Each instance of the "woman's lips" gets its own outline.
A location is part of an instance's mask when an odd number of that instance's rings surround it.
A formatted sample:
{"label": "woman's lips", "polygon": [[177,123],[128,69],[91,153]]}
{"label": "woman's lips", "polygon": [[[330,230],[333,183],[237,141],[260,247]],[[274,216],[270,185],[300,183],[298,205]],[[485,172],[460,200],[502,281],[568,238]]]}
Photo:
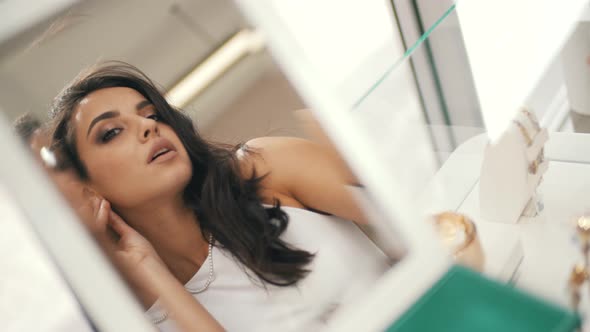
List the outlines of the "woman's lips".
{"label": "woman's lips", "polygon": [[170,141],[164,138],[159,137],[155,139],[149,152],[147,159],[147,163],[150,164],[156,162],[163,162],[171,159],[177,154],[176,150]]}
{"label": "woman's lips", "polygon": [[173,150],[168,150],[168,151],[159,155],[151,161],[152,165],[154,163],[161,163],[169,160],[173,158],[177,155],[177,152]]}

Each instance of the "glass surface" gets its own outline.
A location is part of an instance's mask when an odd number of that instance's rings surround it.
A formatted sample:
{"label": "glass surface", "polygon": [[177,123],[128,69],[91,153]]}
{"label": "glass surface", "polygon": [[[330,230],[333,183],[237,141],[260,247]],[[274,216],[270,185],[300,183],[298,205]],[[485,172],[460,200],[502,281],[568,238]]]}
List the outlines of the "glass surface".
{"label": "glass surface", "polygon": [[[588,211],[588,203],[583,199],[587,194],[587,158],[583,152],[590,142],[587,134],[568,135],[557,131],[573,131],[567,117],[575,118],[574,127],[582,128],[587,115],[583,109],[569,114],[570,105],[565,96],[575,97],[575,91],[568,88],[568,66],[577,66],[578,88],[587,87],[588,60],[587,31],[579,27],[573,34],[582,33],[573,43],[580,48],[577,59],[567,58],[572,41],[568,42],[544,71],[543,78],[528,88],[521,111],[516,111],[511,125],[496,145],[488,142],[473,78],[454,7],[450,7],[428,33],[407,48],[395,35],[381,50],[387,56],[377,57],[378,51],[365,56],[354,69],[355,73],[335,83],[309,54],[270,37],[270,44],[276,43],[276,57],[313,107],[326,127],[337,117],[352,119],[343,131],[327,130],[332,134],[364,136],[370,144],[369,153],[378,155],[380,164],[388,171],[388,176],[374,169],[381,181],[380,187],[391,188],[399,197],[387,196],[389,206],[403,216],[390,222],[406,231],[411,228],[404,218],[411,213],[426,215],[447,210],[456,211],[472,218],[477,225],[486,261],[484,273],[537,294],[563,306],[570,306],[571,294],[566,291],[571,270],[576,262],[583,261],[580,240],[572,241],[576,233],[572,220]],[[361,313],[355,318],[343,316],[339,328],[352,331],[372,322],[371,328],[384,329],[377,321],[382,309],[375,313]],[[374,296],[361,305],[390,306],[389,311],[399,313],[395,304],[385,301],[396,296],[407,283],[391,286],[389,296]],[[281,30],[285,18],[279,15],[280,20],[266,19],[261,13],[271,13],[258,8],[250,15],[266,30]],[[498,67],[492,57],[478,59],[509,77],[508,67]],[[588,312],[588,298],[585,292],[581,297],[580,310]],[[287,30],[283,36],[298,38],[297,30]],[[326,43],[314,52],[328,52],[332,45]],[[444,51],[452,63],[433,55]],[[357,152],[349,160],[369,157]],[[375,190],[374,182],[367,181],[368,190]],[[548,142],[545,132],[538,125],[551,131]],[[339,145],[340,151],[346,151],[347,145]],[[410,257],[416,248],[410,243]],[[414,276],[425,272],[416,268]],[[299,43],[300,48],[305,50],[305,43]],[[394,268],[391,274],[402,273]],[[516,25],[505,28],[518,30]],[[457,68],[465,71],[456,75]]]}
{"label": "glass surface", "polygon": [[[589,297],[585,290],[587,280],[580,285],[572,285],[574,267],[588,260],[584,249],[585,238],[580,230],[576,231],[574,220],[588,212],[588,204],[583,198],[587,193],[588,178],[586,174],[589,160],[583,152],[588,143],[587,83],[588,25],[584,18],[566,39],[567,41],[551,60],[537,83],[528,87],[528,92],[522,107],[537,118],[541,126],[550,130],[549,140],[545,144],[544,153],[536,148],[525,148],[529,156],[527,176],[531,177],[530,165],[542,155],[548,162],[548,167],[532,197],[533,210],[537,208],[539,213],[518,218],[523,225],[519,235],[523,260],[512,279],[517,286],[549,299],[563,306],[576,309],[584,315],[588,313]],[[460,107],[447,107],[445,125],[427,125],[433,138],[433,151],[449,151],[448,155],[441,155],[442,166],[434,177],[448,176],[450,167],[458,171],[447,185],[444,196],[461,190],[461,181],[468,178],[471,171],[475,171],[477,175],[470,192],[458,206],[457,211],[475,218],[485,242],[487,234],[492,234],[503,227],[483,213],[483,206],[488,204],[482,200],[482,191],[493,192],[495,187],[506,186],[507,190],[497,190],[511,198],[519,185],[506,179],[507,173],[495,173],[497,177],[483,189],[479,177],[485,172],[490,170],[492,162],[500,162],[508,173],[511,158],[503,152],[496,151],[496,161],[484,157],[487,139],[483,136],[466,141],[459,132],[465,129],[481,133],[486,132],[484,126],[459,126],[455,124],[479,113],[479,107],[466,114]],[[400,97],[395,93],[394,77],[404,70],[402,61],[382,78],[359,104],[361,112],[382,112],[375,119],[383,119],[394,110]],[[505,133],[497,148],[507,150],[513,147],[506,143],[506,137],[522,135],[524,142],[537,131],[522,112],[515,116],[515,121],[529,124],[524,133],[517,123]],[[422,45],[428,41],[432,44],[444,34],[444,22]],[[500,241],[485,251],[487,259],[499,254]],[[419,87],[423,101],[423,111],[428,115],[428,108],[434,101],[425,97],[423,88]],[[502,72],[507,69],[496,66],[491,56],[488,61],[490,67]],[[473,157],[479,156],[487,159],[475,161],[463,153],[470,149]],[[421,50],[418,46],[409,58],[412,63]],[[370,127],[372,131],[384,125],[376,120]],[[455,89],[451,84],[441,85],[442,91]],[[498,204],[493,208],[500,209],[501,203],[489,196],[485,196]],[[463,66],[469,67],[466,57]],[[393,128],[382,132],[393,133]],[[441,150],[441,146],[454,148]],[[439,70],[445,64],[438,63]],[[506,77],[510,78],[510,73],[505,72]],[[500,235],[490,235],[492,239]],[[553,244],[549,249],[546,243]],[[515,163],[511,167],[520,167]]]}
{"label": "glass surface", "polygon": [[[406,4],[407,1],[393,1],[394,10],[398,6],[398,11],[402,11],[401,6],[410,6],[416,17],[417,23],[419,25],[418,32],[419,35],[415,40],[410,37],[403,36],[404,46],[406,49],[402,57],[393,62],[380,76],[376,77],[374,83],[362,95],[354,104],[353,109],[360,105],[367,96],[371,94],[372,90],[376,89],[381,82],[393,71],[419,48],[424,42],[428,43],[431,35],[448,17],[452,15],[456,7],[455,3],[450,4],[448,7],[441,6],[440,11],[443,11],[439,15],[435,15],[439,12],[435,9],[433,14],[431,10],[428,14],[436,17],[435,21],[431,24],[425,26],[425,23],[420,16],[418,4],[414,2],[411,4]],[[401,23],[397,22],[401,29]],[[399,21],[402,17],[397,17]]]}
{"label": "glass surface", "polygon": [[[470,138],[484,132],[480,109],[468,64],[455,9],[457,5],[453,3],[439,16],[417,41],[405,48],[402,56],[389,63],[389,67],[374,78],[373,82],[368,89],[361,94],[352,107],[354,112],[378,112],[379,107],[385,108],[380,112],[389,112],[387,104],[396,104],[396,95],[385,96],[388,91],[395,91],[399,89],[395,84],[403,75],[408,80],[414,79],[424,123],[431,140],[438,165],[440,166],[453,151]],[[366,63],[386,63],[385,58],[372,58]],[[373,107],[376,99],[384,101],[381,106]],[[396,73],[399,69],[403,74]]]}
{"label": "glass surface", "polygon": [[[401,135],[400,130],[407,130],[406,136],[399,137],[409,138],[413,129],[405,127],[408,123],[415,123],[427,133],[430,153],[436,159],[436,168],[440,167],[456,148],[471,138],[485,132],[476,101],[469,100],[466,92],[461,103],[455,103],[444,95],[463,88],[470,82],[456,74],[454,81],[447,81],[446,86],[441,86],[441,77],[448,76],[448,69],[438,69],[435,62],[424,62],[424,57],[431,52],[434,45],[456,40],[458,32],[456,12],[453,4],[444,15],[412,46],[380,76],[375,79],[374,83],[355,104],[351,110],[358,116],[376,120],[367,126],[373,130],[382,130],[383,142],[400,141],[406,142],[407,140],[390,139],[387,135]],[[383,119],[394,116],[392,113],[402,117],[407,116],[414,119],[387,122],[401,127],[397,128],[386,127]],[[461,67],[468,67],[466,56],[463,52],[463,58],[456,57]],[[457,55],[461,55],[461,44],[451,42],[448,47],[457,49]],[[430,75],[417,76],[428,70]],[[412,85],[404,83],[409,81],[414,81]],[[412,170],[414,164],[407,167]],[[419,161],[415,165],[423,165]]]}

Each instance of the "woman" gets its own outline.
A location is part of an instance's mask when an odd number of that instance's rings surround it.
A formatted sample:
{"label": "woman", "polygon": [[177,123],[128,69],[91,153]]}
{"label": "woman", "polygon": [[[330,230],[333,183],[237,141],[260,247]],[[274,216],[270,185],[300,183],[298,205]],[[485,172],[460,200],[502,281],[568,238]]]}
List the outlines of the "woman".
{"label": "woman", "polygon": [[[94,68],[80,75],[56,97],[51,114],[54,125],[53,144],[67,159],[83,181],[85,193],[94,200],[96,220],[91,227],[105,238],[111,228],[118,236],[112,242],[112,252],[151,318],[163,330],[174,330],[174,323],[156,300],[158,296],[183,327],[208,326],[243,331],[277,327],[295,318],[319,324],[340,302],[333,297],[350,289],[350,285],[370,285],[387,267],[387,259],[353,224],[343,219],[364,223],[363,216],[346,187],[358,185],[356,179],[332,152],[311,142],[293,138],[257,138],[235,148],[212,144],[200,137],[189,118],[168,104],[153,83],[137,69],[124,63],[108,63]],[[173,292],[177,300],[161,297],[164,292]]]}

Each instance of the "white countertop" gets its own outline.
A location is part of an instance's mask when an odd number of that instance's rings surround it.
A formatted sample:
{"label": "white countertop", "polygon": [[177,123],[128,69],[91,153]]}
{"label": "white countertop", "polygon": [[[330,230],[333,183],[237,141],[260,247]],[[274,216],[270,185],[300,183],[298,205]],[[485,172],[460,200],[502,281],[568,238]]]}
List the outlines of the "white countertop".
{"label": "white countertop", "polygon": [[[551,133],[545,149],[549,167],[538,190],[544,205],[543,211],[535,218],[522,218],[515,223],[507,223],[489,222],[482,218],[479,212],[479,194],[478,179],[483,157],[483,152],[487,142],[485,135],[476,136],[458,148],[445,163],[433,181],[442,186],[450,193],[445,201],[429,202],[431,210],[452,209],[470,216],[477,224],[486,256],[499,261],[499,265],[505,255],[507,243],[501,234],[502,230],[519,239],[524,253],[522,264],[518,268],[516,285],[548,300],[567,306],[570,300],[567,288],[567,281],[574,264],[582,261],[582,256],[577,242],[573,223],[577,216],[590,211],[590,143],[590,134]],[[583,315],[590,314],[590,286],[586,285],[582,290],[582,301],[580,310]],[[486,273],[493,276],[497,274],[496,267],[486,267]]]}

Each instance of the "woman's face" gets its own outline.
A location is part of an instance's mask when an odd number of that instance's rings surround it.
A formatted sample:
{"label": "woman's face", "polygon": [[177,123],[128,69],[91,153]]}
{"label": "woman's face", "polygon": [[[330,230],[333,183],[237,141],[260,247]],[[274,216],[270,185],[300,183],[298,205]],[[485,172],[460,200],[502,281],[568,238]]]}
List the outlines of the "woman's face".
{"label": "woman's face", "polygon": [[71,120],[75,127],[76,146],[80,159],[87,169],[89,177],[89,185],[118,209],[135,208],[180,195],[190,180],[192,168],[189,156],[177,135],[170,126],[159,121],[158,114],[153,105],[140,93],[130,88],[122,87],[114,87],[95,91],[81,100],[75,110]]}

